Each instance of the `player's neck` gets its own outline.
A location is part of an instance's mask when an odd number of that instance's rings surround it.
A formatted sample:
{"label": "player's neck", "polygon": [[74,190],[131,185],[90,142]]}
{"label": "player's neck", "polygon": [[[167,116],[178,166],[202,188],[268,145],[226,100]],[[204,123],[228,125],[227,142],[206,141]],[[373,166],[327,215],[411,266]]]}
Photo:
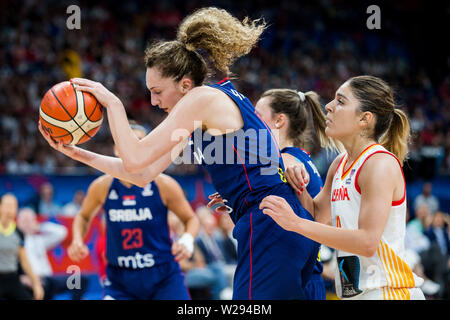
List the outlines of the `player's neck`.
{"label": "player's neck", "polygon": [[277,130],[278,132],[277,131],[278,137],[277,135],[277,140],[280,150],[284,149],[286,147],[292,147],[294,146],[293,139],[290,139],[288,136],[286,126],[283,127]]}
{"label": "player's neck", "polygon": [[293,140],[285,139],[280,139],[279,146],[280,150],[282,150],[287,147],[294,147],[294,145]]}
{"label": "player's neck", "polygon": [[120,183],[124,185],[125,187],[130,188],[134,185],[126,181],[122,180],[119,179]]}
{"label": "player's neck", "polygon": [[363,137],[357,137],[347,141],[342,141],[343,144],[347,153],[348,157],[347,163],[351,163],[356,160],[356,159],[365,149],[371,145],[378,143],[372,139],[370,139]]}

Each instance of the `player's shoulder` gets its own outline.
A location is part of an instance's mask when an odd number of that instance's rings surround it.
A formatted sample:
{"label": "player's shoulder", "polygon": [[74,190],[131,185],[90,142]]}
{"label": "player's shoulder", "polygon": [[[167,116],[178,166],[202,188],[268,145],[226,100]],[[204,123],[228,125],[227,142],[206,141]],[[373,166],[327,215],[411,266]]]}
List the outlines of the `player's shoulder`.
{"label": "player's shoulder", "polygon": [[196,101],[201,103],[202,102],[208,103],[216,99],[219,99],[224,93],[216,88],[205,85],[201,86],[199,86],[194,88],[190,90],[186,96],[196,100]]}
{"label": "player's shoulder", "polygon": [[166,174],[162,173],[156,177],[154,181],[158,187],[159,188],[169,188],[173,186],[174,185],[178,185],[178,182],[172,177]]}
{"label": "player's shoulder", "polygon": [[89,187],[88,191],[89,193],[100,194],[106,193],[109,189],[112,183],[114,178],[112,176],[108,175],[101,175],[92,181]]}
{"label": "player's shoulder", "polygon": [[397,157],[393,154],[386,151],[380,152],[375,152],[369,155],[361,165],[362,169],[367,174],[374,175],[377,177],[383,176],[385,175],[390,176],[393,174],[399,173],[401,170],[401,164]]}

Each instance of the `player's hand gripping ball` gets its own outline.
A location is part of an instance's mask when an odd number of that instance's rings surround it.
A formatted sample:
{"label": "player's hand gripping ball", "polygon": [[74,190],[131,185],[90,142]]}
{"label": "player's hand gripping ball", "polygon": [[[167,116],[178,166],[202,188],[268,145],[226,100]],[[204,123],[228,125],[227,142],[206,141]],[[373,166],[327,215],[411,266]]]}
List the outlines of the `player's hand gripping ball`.
{"label": "player's hand gripping ball", "polygon": [[64,144],[69,145],[74,145],[81,144],[91,139],[97,133],[101,126],[103,119],[103,107],[91,93],[77,90],[72,83],[68,81],[64,81],[55,85],[47,91],[41,102],[39,113],[40,121],[42,128],[56,141],[60,141]]}

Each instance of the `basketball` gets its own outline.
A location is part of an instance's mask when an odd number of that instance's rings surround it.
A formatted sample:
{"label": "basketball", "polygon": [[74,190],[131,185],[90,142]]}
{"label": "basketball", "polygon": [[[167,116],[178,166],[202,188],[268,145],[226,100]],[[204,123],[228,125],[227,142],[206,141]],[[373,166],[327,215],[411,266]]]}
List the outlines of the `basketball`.
{"label": "basketball", "polygon": [[41,102],[39,113],[40,122],[45,131],[47,131],[54,140],[67,144],[74,145],[81,144],[89,140],[97,133],[101,126],[103,119],[103,108],[94,96],[87,92],[75,90],[73,84],[68,81],[64,81],[55,85],[46,92]]}

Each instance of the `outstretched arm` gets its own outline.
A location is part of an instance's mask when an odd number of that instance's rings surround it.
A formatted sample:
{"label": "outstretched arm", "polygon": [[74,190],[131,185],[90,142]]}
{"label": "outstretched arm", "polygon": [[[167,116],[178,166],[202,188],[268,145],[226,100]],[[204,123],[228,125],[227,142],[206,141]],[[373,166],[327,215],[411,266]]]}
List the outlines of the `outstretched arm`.
{"label": "outstretched arm", "polygon": [[170,154],[172,149],[191,134],[194,130],[206,122],[207,106],[214,103],[215,95],[209,93],[210,91],[202,87],[198,87],[191,90],[182,98],[178,102],[166,119],[144,138],[139,140],[133,133],[128,121],[124,107],[120,100],[108,90],[100,83],[85,79],[76,78],[71,81],[76,85],[76,89],[92,93],[107,110],[108,121],[115,144],[119,151],[125,170],[129,172],[136,172],[147,166],[152,166],[156,160],[168,153]]}
{"label": "outstretched arm", "polygon": [[[298,217],[293,211],[289,204],[283,198],[275,196],[269,196],[263,199],[260,206],[264,213],[269,215],[281,226],[287,230],[299,233],[313,240],[335,249],[369,257],[375,254],[385,228],[388,219],[394,192],[399,178],[396,165],[389,159],[376,159],[377,154],[368,160],[360,173],[359,180],[359,184],[361,191],[361,203],[357,230],[333,227]],[[380,181],[384,182],[380,186]]]}
{"label": "outstretched arm", "polygon": [[144,187],[149,182],[155,179],[158,174],[166,169],[170,164],[175,156],[179,154],[186,144],[187,140],[182,142],[174,148],[172,152],[164,155],[160,158],[151,166],[146,167],[137,172],[133,173],[129,172],[125,169],[122,158],[107,156],[96,153],[71,145],[64,145],[60,142],[55,142],[45,130],[43,130],[41,125],[39,122],[39,130],[51,147],[58,151],[75,160],[90,166],[104,173],[112,176],[121,180],[127,181],[137,186]]}
{"label": "outstretched arm", "polygon": [[302,205],[314,218],[316,222],[331,225],[331,211],[330,198],[333,178],[343,154],[336,157],[329,168],[324,186],[314,199],[308,193],[304,184],[302,186],[302,181],[304,181],[304,176],[302,175],[302,171],[298,164],[295,164],[287,168],[286,173],[286,177],[289,183],[297,193],[297,196]]}

